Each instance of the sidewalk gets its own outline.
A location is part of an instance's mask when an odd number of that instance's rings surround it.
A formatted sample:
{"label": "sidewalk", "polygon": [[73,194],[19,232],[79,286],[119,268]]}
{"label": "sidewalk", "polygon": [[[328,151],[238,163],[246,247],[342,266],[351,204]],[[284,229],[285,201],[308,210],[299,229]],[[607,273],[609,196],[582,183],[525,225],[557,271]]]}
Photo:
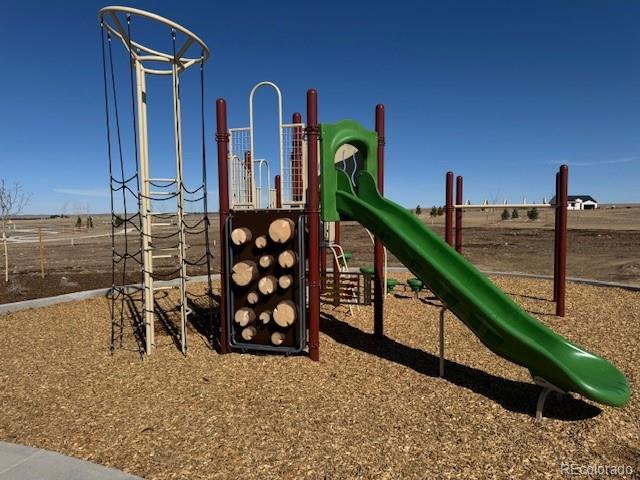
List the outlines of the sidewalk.
{"label": "sidewalk", "polygon": [[143,480],[139,477],[133,476],[117,470],[101,466],[93,463],[72,458],[53,452],[4,442],[0,442],[0,480]]}

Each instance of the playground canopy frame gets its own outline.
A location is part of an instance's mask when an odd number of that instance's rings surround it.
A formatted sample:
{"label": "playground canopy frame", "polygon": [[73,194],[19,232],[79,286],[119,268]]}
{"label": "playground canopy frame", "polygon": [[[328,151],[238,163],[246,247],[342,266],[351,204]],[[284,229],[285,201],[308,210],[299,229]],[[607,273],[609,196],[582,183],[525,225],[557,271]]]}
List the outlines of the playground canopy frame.
{"label": "playground canopy frame", "polygon": [[[99,11],[99,20],[109,32],[121,40],[133,59],[141,63],[146,61],[153,62],[165,62],[171,64],[180,64],[180,69],[183,70],[202,61],[207,61],[210,57],[210,51],[205,42],[188,29],[164,17],[139,9],[122,6],[106,6]],[[118,14],[123,14],[127,17],[136,16],[156,21],[186,36],[186,40],[180,48],[176,50],[175,55],[153,49],[131,39]],[[197,58],[183,57],[193,44],[200,45],[202,54]],[[172,75],[173,68],[164,70],[144,68],[145,73],[161,75]],[[106,19],[111,19],[111,23]]]}

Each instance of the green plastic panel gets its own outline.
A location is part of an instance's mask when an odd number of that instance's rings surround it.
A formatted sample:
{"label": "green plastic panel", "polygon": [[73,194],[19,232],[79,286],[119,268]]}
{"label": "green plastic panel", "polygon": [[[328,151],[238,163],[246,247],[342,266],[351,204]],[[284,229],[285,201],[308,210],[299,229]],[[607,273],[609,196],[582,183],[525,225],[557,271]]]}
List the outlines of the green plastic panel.
{"label": "green plastic panel", "polygon": [[341,218],[336,206],[337,178],[337,171],[335,167],[335,156],[339,148],[347,143],[358,149],[364,161],[364,171],[368,172],[373,178],[377,180],[377,133],[367,129],[354,120],[346,119],[332,124],[320,123],[320,153],[321,175],[320,186],[321,208],[321,217],[323,221],[330,221],[349,220],[345,218]]}
{"label": "green plastic panel", "polygon": [[616,367],[602,358],[577,346],[548,328],[523,310],[484,275],[405,208],[382,197],[377,190],[374,178],[369,172],[361,172],[357,194],[353,191],[349,178],[342,172],[337,172],[338,188],[336,196],[336,208],[342,214],[355,219],[374,234],[391,252],[433,291],[462,322],[494,353],[529,370],[532,375],[542,378],[568,392],[575,392],[602,404],[621,407],[630,399],[630,389],[627,379]]}

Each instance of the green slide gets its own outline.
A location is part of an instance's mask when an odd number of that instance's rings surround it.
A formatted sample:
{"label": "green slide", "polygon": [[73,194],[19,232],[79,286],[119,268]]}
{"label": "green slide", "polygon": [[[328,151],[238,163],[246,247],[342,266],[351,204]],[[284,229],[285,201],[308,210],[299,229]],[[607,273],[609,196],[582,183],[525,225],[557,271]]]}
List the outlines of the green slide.
{"label": "green slide", "polygon": [[356,195],[347,174],[338,170],[336,201],[336,207],[342,218],[355,220],[371,231],[398,259],[433,291],[459,319],[463,321],[485,345],[496,354],[529,370],[532,376],[540,378],[567,392],[575,392],[604,405],[621,406],[628,402],[630,395],[629,385],[624,375],[609,362],[575,345],[546,327],[522,309],[469,262],[450,247],[405,208],[382,197],[377,190],[373,175],[365,170],[360,172],[358,190]]}

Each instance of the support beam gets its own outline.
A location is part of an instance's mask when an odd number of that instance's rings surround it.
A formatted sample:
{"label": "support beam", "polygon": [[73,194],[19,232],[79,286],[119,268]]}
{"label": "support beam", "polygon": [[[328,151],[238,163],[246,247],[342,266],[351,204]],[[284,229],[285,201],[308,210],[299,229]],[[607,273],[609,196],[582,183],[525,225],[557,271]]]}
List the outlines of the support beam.
{"label": "support beam", "polygon": [[[555,207],[554,214],[554,263],[553,286],[553,301],[557,302],[558,275],[559,255],[558,256],[559,242],[559,209]],[[560,195],[560,172],[559,169],[555,176],[555,201],[556,207],[559,203]]]}
{"label": "support beam", "polygon": [[[384,300],[386,293],[384,265],[384,245],[376,238],[374,241],[374,335],[379,338],[384,336]],[[379,193],[384,196],[384,157],[385,135],[385,110],[384,105],[378,104],[375,108],[375,129],[378,137],[377,148],[377,183]]]}
{"label": "support beam", "polygon": [[219,336],[220,354],[230,353],[230,347],[228,343],[226,322],[227,316],[226,294],[228,274],[226,267],[226,222],[229,215],[229,192],[228,188],[229,184],[228,169],[228,151],[229,135],[227,125],[227,108],[225,100],[221,98],[216,101],[216,117],[217,125],[216,136],[218,160],[219,190],[219,214],[220,254],[219,252],[221,274],[220,295],[219,326]]}
{"label": "support beam", "polygon": [[454,245],[453,240],[453,214],[454,210],[453,197],[453,182],[454,176],[453,172],[449,171],[446,175],[446,183],[445,214],[445,239],[446,243],[452,246]]}
{"label": "support beam", "polygon": [[306,129],[308,154],[307,155],[308,163],[307,174],[308,178],[307,205],[309,240],[308,244],[309,260],[308,264],[309,310],[309,338],[308,343],[310,360],[319,361],[319,334],[320,312],[320,227],[319,192],[318,161],[318,141],[319,137],[318,120],[318,106],[317,91],[310,88],[307,92],[307,125]]}
{"label": "support beam", "polygon": [[558,221],[558,264],[556,306],[556,316],[565,317],[566,272],[568,235],[567,228],[568,187],[568,165],[562,165],[559,172],[560,174],[559,178],[560,194],[558,205],[559,218]]}
{"label": "support beam", "polygon": [[[458,253],[462,254],[462,225],[463,209],[456,209],[455,214],[455,248]],[[456,181],[456,204],[459,205],[463,204],[463,176],[457,176]]]}
{"label": "support beam", "polygon": [[[334,306],[339,306],[340,302],[340,265],[338,260],[336,256],[332,255],[333,259],[333,302]],[[334,244],[340,245],[341,240],[340,223],[339,221],[334,223]],[[326,260],[326,250],[323,250],[323,256]],[[325,273],[326,271],[326,264],[325,266]]]}

